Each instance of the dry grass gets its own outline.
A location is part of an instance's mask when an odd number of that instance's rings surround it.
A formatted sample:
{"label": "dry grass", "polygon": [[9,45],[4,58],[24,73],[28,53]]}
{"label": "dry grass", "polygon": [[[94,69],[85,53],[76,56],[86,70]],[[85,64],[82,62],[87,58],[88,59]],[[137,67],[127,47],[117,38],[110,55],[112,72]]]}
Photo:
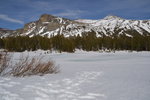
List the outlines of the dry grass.
{"label": "dry grass", "polygon": [[[43,75],[47,74],[58,73],[59,71],[59,67],[54,64],[54,62],[49,60],[50,61],[44,61],[40,60],[44,57],[37,57],[29,58],[29,56],[21,56],[19,60],[13,67],[11,66],[12,67],[8,66],[11,64],[6,64],[10,62],[11,61],[6,59],[8,59],[7,56],[8,56],[7,54],[3,55],[1,53],[0,57],[3,56],[5,56],[1,58],[1,62],[2,60],[4,67],[3,65],[0,69],[1,72],[0,72],[3,76],[7,75],[11,75],[17,77],[21,77],[35,75]],[[6,72],[5,69],[8,69],[9,67],[9,71]]]}

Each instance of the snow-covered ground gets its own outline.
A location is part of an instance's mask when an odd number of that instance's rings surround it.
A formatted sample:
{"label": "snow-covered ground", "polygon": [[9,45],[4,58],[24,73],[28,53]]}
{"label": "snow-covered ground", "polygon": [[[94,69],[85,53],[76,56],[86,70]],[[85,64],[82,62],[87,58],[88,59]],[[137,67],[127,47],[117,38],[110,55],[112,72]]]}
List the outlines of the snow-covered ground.
{"label": "snow-covered ground", "polygon": [[[40,51],[35,52],[29,52],[29,56],[38,55],[43,55],[47,57],[44,59],[50,59],[55,60],[56,64],[60,66],[61,72],[57,74],[54,74],[42,76],[34,76],[21,78],[9,77],[0,77],[0,100],[150,100],[150,52],[133,52],[131,53],[123,51],[118,52],[114,53],[110,53],[88,52],[78,51],[75,53],[60,53],[62,54],[56,53],[46,54]],[[21,53],[16,53],[13,55],[17,57]]]}

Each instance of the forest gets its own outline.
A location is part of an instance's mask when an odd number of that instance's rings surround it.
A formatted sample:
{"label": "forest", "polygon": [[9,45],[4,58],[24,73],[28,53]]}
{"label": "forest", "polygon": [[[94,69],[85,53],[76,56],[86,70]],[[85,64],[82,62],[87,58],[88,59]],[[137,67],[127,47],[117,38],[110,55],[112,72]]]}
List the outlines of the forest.
{"label": "forest", "polygon": [[26,36],[20,36],[10,37],[0,38],[0,49],[4,49],[10,51],[22,52],[26,50],[29,51],[34,51],[39,49],[46,50],[56,50],[60,52],[74,52],[76,48],[77,49],[81,49],[87,51],[97,51],[101,50],[106,51],[104,50],[111,51],[121,50],[140,51],[150,51],[150,36],[146,34],[142,35],[138,34],[136,34],[131,37],[124,35],[126,34],[114,35],[110,36],[102,35],[101,37],[97,37],[95,32],[86,32],[88,33],[83,33],[82,36],[78,35],[76,36],[64,37],[64,35],[62,34],[58,34],[54,36],[50,36],[52,37],[50,38],[39,36],[30,37]]}

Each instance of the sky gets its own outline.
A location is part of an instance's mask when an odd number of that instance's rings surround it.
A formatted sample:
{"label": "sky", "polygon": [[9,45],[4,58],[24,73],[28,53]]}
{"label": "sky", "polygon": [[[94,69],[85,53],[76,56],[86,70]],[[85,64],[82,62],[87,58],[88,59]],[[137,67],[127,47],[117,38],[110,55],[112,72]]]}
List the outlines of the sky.
{"label": "sky", "polygon": [[62,17],[68,18],[73,20],[76,19],[101,19],[105,17],[105,16],[112,15],[118,16],[127,19],[139,19],[143,20],[150,19],[150,0],[0,0],[0,28],[16,29],[21,28],[27,23],[33,21],[38,20],[39,17],[43,14],[49,14]]}

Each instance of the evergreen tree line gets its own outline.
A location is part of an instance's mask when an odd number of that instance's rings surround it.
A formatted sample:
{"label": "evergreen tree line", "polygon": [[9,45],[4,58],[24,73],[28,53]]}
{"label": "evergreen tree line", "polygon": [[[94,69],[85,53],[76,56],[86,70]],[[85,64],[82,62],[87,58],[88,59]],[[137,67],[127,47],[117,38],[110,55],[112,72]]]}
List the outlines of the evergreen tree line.
{"label": "evergreen tree line", "polygon": [[78,35],[77,36],[65,37],[64,36],[59,34],[50,38],[39,36],[30,37],[26,36],[8,37],[0,39],[0,48],[6,49],[9,51],[14,51],[21,52],[26,50],[30,51],[34,51],[39,49],[46,50],[57,50],[60,52],[64,51],[65,52],[74,52],[76,48],[77,49],[81,49],[87,51],[109,50],[119,50],[144,51],[150,51],[150,36],[148,35],[143,35],[137,34],[132,37],[129,37],[124,34],[117,36],[119,35],[107,36],[103,35],[102,37],[96,37],[96,33],[94,32],[88,32],[82,34],[82,37]]}

